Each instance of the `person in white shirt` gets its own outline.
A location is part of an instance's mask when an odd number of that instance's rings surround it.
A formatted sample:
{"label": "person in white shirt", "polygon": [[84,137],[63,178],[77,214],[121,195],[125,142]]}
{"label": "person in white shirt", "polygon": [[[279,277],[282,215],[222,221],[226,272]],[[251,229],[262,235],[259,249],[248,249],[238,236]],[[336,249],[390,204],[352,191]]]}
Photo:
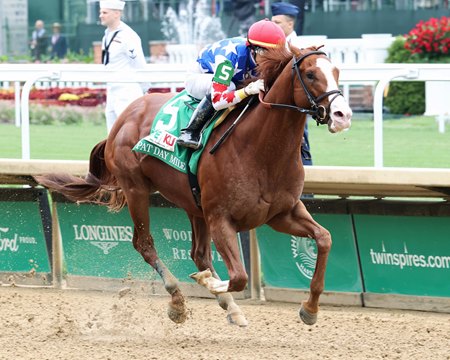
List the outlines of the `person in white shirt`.
{"label": "person in white shirt", "polygon": [[[296,18],[300,10],[296,5],[284,2],[276,2],[271,5],[272,15],[271,20],[282,28],[286,36],[286,47],[289,43],[299,48],[303,47],[300,43],[299,39],[295,30],[294,30]],[[301,148],[301,156],[303,165],[312,165],[312,157],[310,149],[308,134],[308,127],[306,122]]]}
{"label": "person in white shirt", "polygon": [[[141,40],[137,33],[121,20],[121,16],[125,5],[125,1],[117,0],[101,0],[99,17],[102,25],[106,27],[105,34],[102,40],[102,61],[106,69],[118,71],[128,71],[132,70],[143,69],[146,63],[143,51]],[[144,92],[140,83],[107,83],[107,96],[105,113],[108,132],[109,133],[115,121],[122,112],[128,105],[139,97],[143,96]]]}
{"label": "person in white shirt", "polygon": [[298,37],[296,31],[294,30],[296,18],[300,11],[298,7],[290,3],[282,2],[276,2],[271,5],[272,15],[271,21],[275,23],[280,26],[283,30],[286,36],[286,45],[289,43],[297,47],[301,47],[299,43]]}

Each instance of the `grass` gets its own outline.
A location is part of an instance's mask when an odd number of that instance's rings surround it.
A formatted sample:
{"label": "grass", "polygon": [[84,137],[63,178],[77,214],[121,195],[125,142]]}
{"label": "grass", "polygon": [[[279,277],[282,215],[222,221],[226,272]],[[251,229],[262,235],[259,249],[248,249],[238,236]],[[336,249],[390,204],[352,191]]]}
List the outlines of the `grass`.
{"label": "grass", "polygon": [[[31,159],[48,159],[71,160],[88,160],[91,149],[100,141],[106,138],[107,135],[106,124],[102,126],[83,123],[82,125],[30,125],[30,149]],[[5,158],[21,158],[21,129],[13,125],[5,124],[0,124],[0,157]]]}
{"label": "grass", "polygon": [[[450,168],[450,126],[445,133],[439,133],[437,124],[434,117],[417,116],[395,119],[383,120],[384,167],[417,167]],[[351,130],[336,134],[330,134],[324,126],[317,127],[314,122],[309,122],[309,137],[314,165],[341,166],[374,166],[374,132],[373,121],[356,116],[353,118]]]}
{"label": "grass", "polygon": [[[443,134],[438,132],[437,124],[434,117],[422,117],[403,117],[399,119],[390,119],[384,120],[383,130],[384,136],[384,165],[390,167],[417,167],[450,168],[450,128]],[[356,115],[353,120],[352,128],[347,132],[336,134],[330,134],[325,126],[317,127],[313,121],[309,122],[310,142],[314,164],[332,166],[373,166],[374,162],[373,147],[374,142],[373,121],[363,116]],[[87,123],[81,125],[31,125],[30,129],[31,147],[31,159],[87,160],[94,145],[106,137],[106,125],[99,126]],[[0,124],[0,158],[21,158],[21,131],[13,125]]]}

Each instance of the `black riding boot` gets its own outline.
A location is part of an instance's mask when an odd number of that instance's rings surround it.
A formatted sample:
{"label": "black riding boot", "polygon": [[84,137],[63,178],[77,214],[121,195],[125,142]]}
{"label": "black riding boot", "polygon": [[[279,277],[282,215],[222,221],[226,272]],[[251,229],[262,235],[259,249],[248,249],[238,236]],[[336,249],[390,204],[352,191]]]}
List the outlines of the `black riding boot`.
{"label": "black riding boot", "polygon": [[181,130],[181,133],[176,143],[181,146],[190,148],[197,149],[201,146],[200,141],[200,135],[201,131],[208,120],[214,115],[215,111],[210,98],[210,95],[208,95],[204,98],[203,98],[194,112],[187,127],[187,128]]}

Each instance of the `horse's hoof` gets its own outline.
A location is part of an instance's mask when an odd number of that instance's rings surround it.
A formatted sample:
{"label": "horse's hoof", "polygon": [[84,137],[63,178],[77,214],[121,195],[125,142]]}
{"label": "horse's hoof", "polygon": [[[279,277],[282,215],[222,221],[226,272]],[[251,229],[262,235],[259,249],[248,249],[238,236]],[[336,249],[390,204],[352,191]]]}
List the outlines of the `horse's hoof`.
{"label": "horse's hoof", "polygon": [[244,315],[242,313],[238,314],[239,313],[236,313],[232,314],[228,314],[227,317],[228,323],[232,325],[236,325],[240,327],[244,327],[248,326],[248,322]]}
{"label": "horse's hoof", "polygon": [[212,278],[212,274],[210,270],[211,269],[208,269],[203,271],[190,274],[189,277],[193,279],[198,283],[201,285],[206,286],[207,282],[208,279]]}
{"label": "horse's hoof", "polygon": [[169,307],[167,311],[168,317],[175,323],[180,324],[185,322],[188,316],[188,312],[183,304],[183,306],[174,306],[173,304],[169,304]]}
{"label": "horse's hoof", "polygon": [[302,304],[302,305],[299,311],[299,315],[302,321],[307,325],[314,325],[317,321],[317,313],[312,313],[308,312]]}

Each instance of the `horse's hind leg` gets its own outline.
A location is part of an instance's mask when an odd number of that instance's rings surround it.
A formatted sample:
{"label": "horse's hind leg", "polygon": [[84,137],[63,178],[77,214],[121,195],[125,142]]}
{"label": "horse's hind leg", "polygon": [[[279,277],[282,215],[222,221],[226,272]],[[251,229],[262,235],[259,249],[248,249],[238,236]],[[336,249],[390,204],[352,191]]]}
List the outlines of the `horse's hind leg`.
{"label": "horse's hind leg", "polygon": [[308,325],[313,325],[317,320],[317,314],[319,310],[319,298],[324,288],[324,279],[328,256],[332,244],[330,232],[317,223],[311,216],[302,202],[298,202],[291,212],[283,215],[277,216],[268,223],[274,230],[290,234],[296,236],[313,238],[316,242],[318,251],[314,274],[310,286],[310,295],[307,301],[302,303],[299,315],[304,323]]}
{"label": "horse's hind leg", "polygon": [[141,254],[145,261],[155,269],[161,277],[164,283],[165,288],[172,298],[169,304],[168,313],[169,318],[176,323],[183,323],[187,317],[187,312],[184,298],[178,285],[178,281],[158,256],[154,245],[154,241],[150,233],[149,212],[149,192],[137,190],[137,187],[134,183],[132,187],[127,187],[128,190],[124,192],[126,196],[129,210],[131,216],[134,224],[133,246]]}
{"label": "horse's hind leg", "polygon": [[[221,280],[213,268],[211,254],[211,242],[210,235],[205,222],[203,218],[190,216],[193,234],[192,239],[192,245],[191,256],[199,271],[207,271],[209,268],[212,273],[212,276],[219,280]],[[215,295],[219,304],[227,313],[227,318],[230,324],[234,324],[240,326],[247,326],[248,322],[238,305],[235,302],[231,293],[223,293]]]}

